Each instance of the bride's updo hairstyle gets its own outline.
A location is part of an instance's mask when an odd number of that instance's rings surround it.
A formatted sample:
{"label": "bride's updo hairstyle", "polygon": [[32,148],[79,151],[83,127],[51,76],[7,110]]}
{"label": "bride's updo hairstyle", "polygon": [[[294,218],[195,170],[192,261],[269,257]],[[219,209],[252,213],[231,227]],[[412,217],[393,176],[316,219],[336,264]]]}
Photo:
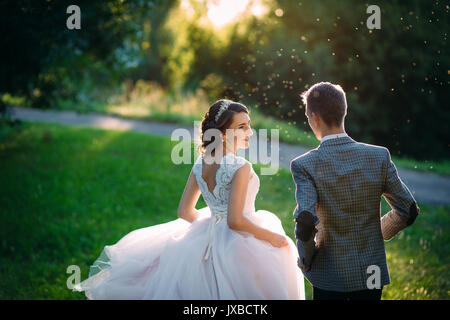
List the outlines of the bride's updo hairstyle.
{"label": "bride's updo hairstyle", "polygon": [[200,135],[201,147],[201,153],[204,154],[207,146],[215,141],[214,134],[209,141],[204,141],[204,133],[209,129],[219,129],[222,133],[226,133],[226,129],[228,129],[231,124],[233,120],[233,115],[242,112],[249,114],[249,112],[246,106],[240,103],[229,100],[223,99],[218,100],[211,106],[202,119]]}

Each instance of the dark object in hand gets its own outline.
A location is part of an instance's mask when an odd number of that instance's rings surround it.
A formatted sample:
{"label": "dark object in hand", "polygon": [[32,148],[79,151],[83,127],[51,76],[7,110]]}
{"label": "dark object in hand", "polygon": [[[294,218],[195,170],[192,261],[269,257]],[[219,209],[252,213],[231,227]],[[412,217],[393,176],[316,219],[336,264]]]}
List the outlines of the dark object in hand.
{"label": "dark object in hand", "polygon": [[307,211],[302,211],[304,212],[301,212],[296,220],[295,233],[295,237],[300,240],[304,242],[308,241],[312,236],[315,228],[315,223],[314,223],[316,219],[311,213]]}

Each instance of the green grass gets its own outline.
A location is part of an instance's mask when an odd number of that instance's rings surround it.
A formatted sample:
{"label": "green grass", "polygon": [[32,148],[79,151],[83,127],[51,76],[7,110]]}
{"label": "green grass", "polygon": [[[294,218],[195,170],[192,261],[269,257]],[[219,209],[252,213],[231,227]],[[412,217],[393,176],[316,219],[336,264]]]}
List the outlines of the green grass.
{"label": "green grass", "polygon": [[[177,219],[176,209],[192,165],[173,165],[170,158],[171,149],[176,143],[167,138],[134,133],[44,124],[26,123],[11,130],[0,129],[0,232],[2,236],[0,247],[0,299],[85,299],[84,294],[71,292],[66,286],[66,281],[69,276],[66,272],[68,265],[80,265],[82,280],[87,277],[89,267],[98,256],[105,245],[114,243],[127,233],[136,229]],[[448,299],[450,287],[449,280],[449,219],[450,207],[421,206],[421,214],[414,225],[386,244],[392,284],[384,290],[383,299]],[[272,211],[279,216],[288,235],[292,237],[293,233],[292,211],[295,206],[293,183],[289,172],[283,169],[275,176],[261,176],[261,186],[255,208]],[[305,280],[308,300],[312,294],[311,286]],[[205,206],[202,197],[196,208]],[[255,169],[258,174],[261,166],[255,165]],[[388,209],[384,203],[384,213]]]}
{"label": "green grass", "polygon": [[[421,212],[414,225],[402,231],[393,239],[385,243],[387,252],[388,263],[391,275],[391,283],[388,290],[383,293],[383,299],[450,299],[450,260],[449,256],[450,230],[450,206],[440,207],[425,205],[420,205]],[[383,206],[384,212],[388,211],[388,207],[385,202]]]}
{"label": "green grass", "polygon": [[0,143],[0,157],[2,165],[0,171],[0,231],[2,235],[0,271],[0,299],[82,299],[83,295],[70,292],[65,285],[67,277],[66,267],[75,263],[81,267],[83,280],[87,275],[89,265],[105,245],[114,243],[131,230],[145,226],[156,224],[176,218],[177,202],[173,199],[179,197],[191,168],[188,164],[169,169],[171,146],[176,144],[168,139],[139,134],[66,127],[55,125],[26,124],[22,129],[7,137],[3,137]]}
{"label": "green grass", "polygon": [[408,158],[403,157],[403,158],[392,156],[392,158],[396,165],[402,168],[418,171],[433,173],[446,176],[450,176],[450,160],[443,160],[437,161],[427,160],[419,161],[414,159]]}

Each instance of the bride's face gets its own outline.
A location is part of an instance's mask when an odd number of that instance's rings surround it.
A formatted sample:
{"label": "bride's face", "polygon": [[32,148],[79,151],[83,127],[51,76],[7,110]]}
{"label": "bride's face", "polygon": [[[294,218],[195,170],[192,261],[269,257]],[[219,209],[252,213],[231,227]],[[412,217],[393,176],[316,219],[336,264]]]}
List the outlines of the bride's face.
{"label": "bride's face", "polygon": [[234,144],[237,148],[237,149],[241,148],[245,149],[249,147],[249,137],[254,134],[250,126],[250,119],[249,115],[245,112],[239,112],[241,113],[234,114],[232,123],[226,131],[225,138],[227,144]]}

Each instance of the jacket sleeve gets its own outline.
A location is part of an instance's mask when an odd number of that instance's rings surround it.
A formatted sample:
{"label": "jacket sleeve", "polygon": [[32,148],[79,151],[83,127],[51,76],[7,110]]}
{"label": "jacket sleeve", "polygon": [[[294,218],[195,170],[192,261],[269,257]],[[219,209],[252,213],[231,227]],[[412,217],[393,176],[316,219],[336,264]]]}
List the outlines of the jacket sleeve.
{"label": "jacket sleeve", "polygon": [[315,225],[319,224],[319,220],[316,214],[315,207],[318,200],[317,193],[313,180],[309,174],[295,161],[291,161],[290,165],[290,169],[296,186],[295,197],[297,205],[293,213],[295,221],[298,219],[302,212],[309,212],[313,216],[314,224]]}
{"label": "jacket sleeve", "polygon": [[300,261],[301,265],[308,270],[310,267],[316,251],[314,236],[317,231],[315,227],[319,222],[316,212],[315,207],[318,200],[317,193],[314,183],[310,175],[299,165],[295,161],[291,161],[290,168],[296,187],[295,197],[297,205],[293,213],[296,224],[295,229],[295,234]]}
{"label": "jacket sleeve", "polygon": [[381,226],[383,238],[385,240],[389,240],[395,236],[399,232],[409,226],[414,222],[420,211],[414,198],[409,190],[399,177],[395,166],[391,159],[390,152],[386,149],[386,155],[385,164],[386,166],[385,177],[383,185],[383,195],[392,209],[381,218]]}

